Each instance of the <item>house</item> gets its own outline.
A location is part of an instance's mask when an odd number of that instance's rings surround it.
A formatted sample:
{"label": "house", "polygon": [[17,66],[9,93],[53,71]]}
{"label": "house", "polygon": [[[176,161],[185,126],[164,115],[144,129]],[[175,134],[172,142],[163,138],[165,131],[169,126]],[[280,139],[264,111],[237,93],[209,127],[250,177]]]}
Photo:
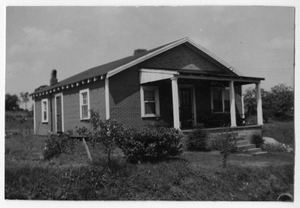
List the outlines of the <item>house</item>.
{"label": "house", "polygon": [[[34,128],[36,133],[43,134],[50,132],[63,132],[69,130],[73,130],[77,127],[87,126],[90,115],[90,109],[98,110],[102,119],[115,119],[127,126],[143,127],[154,121],[163,121],[171,127],[179,129],[191,129],[201,122],[207,128],[214,129],[228,124],[233,129],[240,129],[244,131],[248,128],[259,132],[263,123],[260,84],[264,78],[249,77],[244,76],[234,68],[189,38],[184,38],[150,50],[140,49],[135,50],[133,55],[122,59],[92,68],[58,82],[56,69],[52,71],[49,86],[44,85],[35,90],[31,95],[34,101]],[[245,127],[243,122],[244,110],[242,95],[242,85],[255,84],[257,89],[257,126]]]}

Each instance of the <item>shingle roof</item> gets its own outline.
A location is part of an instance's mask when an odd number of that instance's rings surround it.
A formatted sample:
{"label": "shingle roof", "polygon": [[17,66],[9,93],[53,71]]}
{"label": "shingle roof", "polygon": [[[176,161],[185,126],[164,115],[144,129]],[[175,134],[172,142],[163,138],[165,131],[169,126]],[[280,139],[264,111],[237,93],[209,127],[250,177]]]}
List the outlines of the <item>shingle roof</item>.
{"label": "shingle roof", "polygon": [[232,74],[238,76],[242,75],[238,71],[228,64],[208,51],[208,50],[192,41],[191,39],[187,38],[183,38],[153,49],[130,56],[105,64],[92,68],[77,74],[61,81],[54,85],[50,86],[41,87],[35,90],[31,95],[35,96],[36,95],[43,95],[46,91],[46,94],[52,91],[58,90],[66,88],[67,89],[70,85],[72,86],[78,84],[82,82],[88,82],[94,79],[104,78],[104,76],[110,77],[130,67],[148,59],[163,52],[173,48],[181,44],[188,42],[202,52],[220,64]]}
{"label": "shingle roof", "polygon": [[138,53],[138,54],[130,56],[111,62],[98,66],[94,67],[82,72],[63,80],[54,85],[50,86],[47,86],[37,90],[31,94],[36,94],[44,92],[53,89],[67,85],[74,84],[81,81],[94,78],[94,77],[101,76],[105,75],[108,72],[114,69],[131,62],[139,58],[158,50],[162,48],[175,42],[177,41],[172,42],[147,51]]}

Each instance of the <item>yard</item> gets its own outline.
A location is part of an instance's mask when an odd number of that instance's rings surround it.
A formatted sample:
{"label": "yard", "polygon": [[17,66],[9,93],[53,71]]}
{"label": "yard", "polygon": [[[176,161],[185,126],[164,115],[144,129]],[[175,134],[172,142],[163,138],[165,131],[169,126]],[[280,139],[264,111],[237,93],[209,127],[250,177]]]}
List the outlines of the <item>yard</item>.
{"label": "yard", "polygon": [[[185,151],[178,157],[159,163],[130,164],[125,161],[121,152],[115,152],[110,166],[104,160],[104,152],[99,158],[95,158],[95,164],[90,164],[85,149],[81,142],[77,144],[73,153],[63,154],[56,158],[49,161],[43,161],[43,153],[45,137],[24,137],[20,135],[14,135],[5,139],[5,199],[14,199],[95,200],[169,200],[192,201],[275,201],[280,194],[288,192],[293,195],[294,175],[294,154],[279,152],[271,152],[265,155],[257,156],[247,156],[239,154],[230,154],[227,168],[221,168],[222,158],[219,152],[193,152]],[[281,142],[294,146],[291,129],[286,130],[282,129],[273,136]],[[272,136],[272,131],[277,131],[281,128],[293,128],[293,123],[280,124],[276,123],[270,123],[265,126],[264,136]],[[98,151],[90,147],[93,156]]]}

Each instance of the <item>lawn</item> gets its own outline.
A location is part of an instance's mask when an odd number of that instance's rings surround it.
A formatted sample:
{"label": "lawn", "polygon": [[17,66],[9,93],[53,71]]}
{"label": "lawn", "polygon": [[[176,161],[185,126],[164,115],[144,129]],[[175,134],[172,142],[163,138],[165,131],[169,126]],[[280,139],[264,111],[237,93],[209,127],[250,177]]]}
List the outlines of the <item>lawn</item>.
{"label": "lawn", "polygon": [[289,145],[294,148],[295,146],[295,142],[294,137],[295,139],[294,127],[295,129],[294,121],[286,122],[281,122],[273,120],[268,121],[270,122],[264,124],[263,129],[263,136],[273,138],[279,142]]}
{"label": "lawn", "polygon": [[[95,158],[96,164],[90,164],[82,143],[78,143],[73,153],[63,154],[50,161],[42,161],[42,153],[44,146],[45,137],[35,137],[30,153],[25,154],[27,150],[22,142],[22,137],[18,135],[5,140],[6,151],[5,170],[5,199],[14,199],[94,200],[168,200],[193,201],[275,201],[279,194],[286,192],[293,193],[294,155],[286,153],[271,153],[256,157],[233,154],[229,156],[227,169],[221,168],[222,158],[218,152],[190,152],[186,151],[178,157],[160,163],[130,164],[121,157],[120,152],[115,152],[113,161],[109,166],[104,160],[105,153],[99,154],[101,158]],[[96,150],[90,147],[94,156]]]}
{"label": "lawn", "polygon": [[[15,114],[8,114],[6,118],[6,131],[20,133],[16,135],[11,135],[5,139],[5,199],[12,199],[96,200],[164,200],[199,201],[275,201],[279,194],[286,192],[293,194],[294,188],[294,154],[280,152],[274,152],[259,156],[247,156],[240,154],[231,154],[228,159],[228,168],[222,168],[222,157],[219,152],[193,152],[185,151],[179,156],[159,163],[130,164],[124,160],[121,150],[114,151],[112,164],[107,164],[105,154],[102,149],[95,149],[88,143],[91,152],[95,163],[91,165],[82,142],[78,142],[73,152],[65,153],[49,161],[42,160],[46,137],[32,135],[32,122],[28,121],[22,124]],[[294,122],[287,123],[272,121],[263,126],[263,135],[274,138],[280,142],[294,146]]]}

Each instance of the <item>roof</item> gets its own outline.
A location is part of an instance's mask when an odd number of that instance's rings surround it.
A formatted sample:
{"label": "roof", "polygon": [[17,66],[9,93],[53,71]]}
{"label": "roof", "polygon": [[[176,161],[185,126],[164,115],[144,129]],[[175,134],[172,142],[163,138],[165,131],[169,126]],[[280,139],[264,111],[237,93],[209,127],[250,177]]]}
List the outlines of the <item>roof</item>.
{"label": "roof", "polygon": [[123,58],[115,61],[92,68],[77,74],[61,81],[54,85],[41,88],[39,88],[34,92],[30,95],[34,96],[39,94],[39,95],[51,93],[57,91],[55,90],[67,89],[70,87],[77,86],[84,83],[88,83],[94,80],[102,79],[105,77],[110,77],[128,68],[151,58],[175,47],[185,43],[188,43],[194,46],[209,57],[215,60],[220,64],[237,76],[242,74],[225,62],[211,53],[203,47],[197,44],[189,38],[183,38],[178,40],[141,53]]}

